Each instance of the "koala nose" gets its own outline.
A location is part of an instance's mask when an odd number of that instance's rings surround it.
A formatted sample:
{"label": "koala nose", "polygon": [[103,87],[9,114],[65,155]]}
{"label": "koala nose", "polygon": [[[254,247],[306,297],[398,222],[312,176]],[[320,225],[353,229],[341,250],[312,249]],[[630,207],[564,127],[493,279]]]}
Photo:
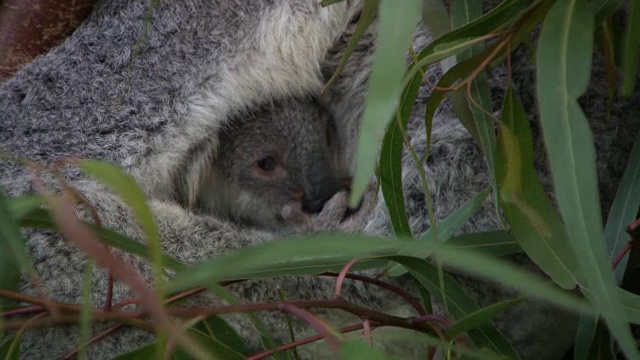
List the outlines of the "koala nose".
{"label": "koala nose", "polygon": [[302,210],[307,213],[317,213],[321,211],[325,203],[336,193],[340,190],[340,184],[333,174],[331,169],[326,162],[321,162],[320,166],[316,166],[308,170],[306,177],[306,182],[302,204]]}

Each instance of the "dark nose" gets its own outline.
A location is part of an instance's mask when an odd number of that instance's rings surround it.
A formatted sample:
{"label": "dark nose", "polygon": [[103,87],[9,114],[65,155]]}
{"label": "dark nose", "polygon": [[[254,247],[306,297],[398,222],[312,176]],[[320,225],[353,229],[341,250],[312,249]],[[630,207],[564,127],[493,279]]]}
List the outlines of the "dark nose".
{"label": "dark nose", "polygon": [[326,161],[321,161],[307,171],[305,175],[306,180],[304,195],[302,205],[302,211],[309,213],[317,213],[321,211],[324,205],[333,195],[339,191],[340,187],[340,183],[335,177],[331,168]]}

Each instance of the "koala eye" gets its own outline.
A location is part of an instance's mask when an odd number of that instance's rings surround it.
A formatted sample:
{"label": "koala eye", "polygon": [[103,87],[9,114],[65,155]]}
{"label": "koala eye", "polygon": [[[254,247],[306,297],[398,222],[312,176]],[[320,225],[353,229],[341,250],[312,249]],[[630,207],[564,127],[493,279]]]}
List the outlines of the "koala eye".
{"label": "koala eye", "polygon": [[262,170],[266,172],[270,172],[274,171],[277,165],[277,163],[276,159],[272,156],[267,156],[263,158],[262,158],[256,162],[256,165]]}

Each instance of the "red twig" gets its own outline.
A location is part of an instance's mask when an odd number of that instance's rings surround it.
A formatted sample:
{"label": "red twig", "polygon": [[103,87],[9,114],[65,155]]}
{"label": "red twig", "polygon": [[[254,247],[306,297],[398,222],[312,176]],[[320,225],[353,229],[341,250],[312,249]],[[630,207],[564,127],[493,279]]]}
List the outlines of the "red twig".
{"label": "red twig", "polygon": [[612,267],[615,269],[617,268],[619,264],[627,253],[631,250],[632,247],[631,242],[627,242],[621,249],[617,254],[615,258],[612,263]]}
{"label": "red twig", "polygon": [[292,314],[299,317],[317,330],[324,337],[331,347],[336,354],[339,350],[339,346],[342,339],[338,338],[335,334],[333,334],[329,325],[325,322],[316,316],[307,311],[292,304],[288,303],[282,303],[280,306],[280,311]]}
{"label": "red twig", "polygon": [[4,317],[20,315],[35,314],[40,313],[46,310],[43,306],[37,305],[33,305],[35,306],[30,306],[22,307],[17,309],[9,310],[2,312],[0,312],[0,316]]}
{"label": "red twig", "polygon": [[[113,333],[124,326],[124,324],[120,323],[112,326],[97,334],[90,339],[87,343],[87,347],[92,344]],[[68,353],[63,356],[60,360],[69,360],[73,358],[78,353],[79,349],[75,347],[75,349]]]}
{"label": "red twig", "polygon": [[[346,278],[372,284],[381,287],[394,293],[401,297],[415,309],[418,315],[422,316],[427,315],[425,311],[418,301],[410,294],[398,287],[380,280],[360,275],[354,274],[346,274],[345,277]],[[330,276],[334,277],[339,275],[338,273],[327,272],[319,275],[326,276]]]}
{"label": "red twig", "polygon": [[336,297],[340,297],[343,282],[345,277],[353,265],[354,265],[358,262],[357,258],[350,260],[344,267],[343,267],[338,275],[336,280],[335,293]]}

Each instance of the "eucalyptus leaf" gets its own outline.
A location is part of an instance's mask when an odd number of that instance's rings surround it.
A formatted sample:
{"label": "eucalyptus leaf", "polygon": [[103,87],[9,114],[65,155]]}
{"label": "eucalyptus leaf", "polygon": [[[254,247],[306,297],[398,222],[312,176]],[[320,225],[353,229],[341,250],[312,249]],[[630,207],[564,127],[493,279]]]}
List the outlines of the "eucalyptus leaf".
{"label": "eucalyptus leaf", "polygon": [[339,359],[346,360],[359,360],[365,358],[369,360],[387,360],[392,359],[383,353],[374,349],[361,340],[352,340],[343,342],[340,346],[340,354]]}
{"label": "eucalyptus leaf", "polygon": [[605,319],[611,332],[628,358],[639,358],[640,354],[628,328],[628,315],[623,312],[614,277],[608,259],[603,237],[595,161],[594,141],[587,120],[576,99],[584,93],[587,87],[591,68],[594,25],[593,11],[587,2],[576,0],[559,0],[553,6],[545,19],[541,32],[537,56],[537,91],[541,122],[554,182],[556,198],[565,223],[568,235],[586,285],[592,292],[591,300]]}
{"label": "eucalyptus leaf", "polygon": [[571,289],[575,287],[579,278],[577,262],[573,253],[562,222],[545,192],[534,168],[534,151],[531,131],[528,118],[521,103],[514,94],[510,85],[505,96],[498,142],[496,173],[504,216],[511,226],[511,231],[532,260],[561,287]]}
{"label": "eucalyptus leaf", "polygon": [[[444,291],[441,291],[438,270],[436,267],[424,261],[408,258],[402,258],[401,263],[408,268],[411,275],[437,299],[442,303],[446,302],[448,306],[448,310],[455,319],[462,319],[471,316],[481,308],[466,294],[464,290],[453,278],[448,275],[444,276],[443,281]],[[480,321],[473,324],[475,326],[467,328],[469,336],[478,347],[486,347],[499,354],[515,359],[519,358],[517,353],[506,339],[486,318],[485,321]],[[443,293],[446,299],[442,299]]]}
{"label": "eucalyptus leaf", "polygon": [[524,252],[513,235],[503,230],[496,230],[498,231],[478,232],[480,233],[465,234],[454,237],[449,240],[449,244],[455,247],[456,246],[471,250],[493,257],[501,257]]}
{"label": "eucalyptus leaf", "polygon": [[[450,239],[468,220],[481,206],[484,202],[488,194],[488,189],[477,194],[470,200],[462,205],[446,218],[439,222],[438,223],[438,242],[443,243]],[[401,265],[391,263],[385,273],[390,276],[399,276],[407,272]],[[418,242],[434,243],[434,238],[430,228],[418,239]],[[408,254],[416,257],[426,257],[431,252],[427,250],[427,251]]]}
{"label": "eucalyptus leaf", "polygon": [[[22,270],[30,275],[36,274],[31,264],[25,245],[25,241],[14,217],[8,205],[8,202],[0,188],[0,288],[14,290],[18,290]],[[0,305],[6,305],[10,302],[4,299],[0,299]]]}
{"label": "eucalyptus leaf", "polygon": [[446,334],[450,338],[454,338],[486,322],[496,316],[508,310],[522,302],[525,299],[520,298],[516,299],[512,299],[503,301],[478,310],[460,319],[448,329]]}
{"label": "eucalyptus leaf", "polygon": [[[604,232],[604,235],[608,250],[609,258],[611,262],[629,240],[629,236],[626,232],[626,227],[634,221],[637,217],[640,204],[640,133],[636,138],[635,143],[630,155],[625,171],[618,187],[617,192],[608,215],[607,221]],[[615,276],[617,284],[621,284],[627,265],[629,254],[626,254],[615,269]]]}
{"label": "eucalyptus leaf", "polygon": [[147,204],[144,194],[132,177],[120,168],[112,164],[106,162],[95,160],[81,160],[79,166],[92,177],[102,183],[107,185],[119,195],[121,199],[130,209],[147,237],[149,252],[154,271],[154,284],[157,289],[162,289],[163,277],[163,260],[161,247],[157,228],[156,228],[153,214]]}
{"label": "eucalyptus leaf", "polygon": [[388,1],[381,2],[379,12],[378,41],[373,59],[372,70],[363,118],[361,126],[357,154],[357,170],[352,184],[351,205],[355,206],[362,195],[374,170],[378,145],[384,130],[391,119],[399,103],[399,99],[402,89],[402,77],[405,66],[405,52],[409,45],[419,18],[421,0],[403,0],[402,2]]}
{"label": "eucalyptus leaf", "polygon": [[380,186],[395,234],[399,237],[406,237],[411,238],[412,234],[406,215],[403,191],[402,173],[403,133],[407,127],[407,122],[414,102],[419,90],[419,86],[421,82],[421,78],[416,78],[411,85],[403,90],[399,112],[399,116],[389,126],[383,140],[379,162],[380,182]]}
{"label": "eucalyptus leaf", "polygon": [[0,358],[6,360],[20,360],[20,336],[12,336],[3,341],[0,345]]}
{"label": "eucalyptus leaf", "polygon": [[631,95],[635,88],[636,80],[636,75],[638,67],[638,49],[640,45],[640,10],[637,3],[632,1],[629,4],[627,11],[627,25],[625,29],[622,53],[622,84],[621,93],[623,96],[627,96]]}
{"label": "eucalyptus leaf", "polygon": [[[95,234],[109,246],[122,250],[128,253],[148,259],[150,258],[148,247],[138,241],[129,238],[116,232],[85,222],[84,225],[89,227]],[[56,230],[56,228],[47,212],[42,209],[37,209],[32,211],[28,214],[24,215],[20,221],[20,225],[26,227],[31,227],[43,229]],[[186,266],[174,258],[164,254],[163,257],[163,264],[168,268],[175,271],[186,269]]]}

